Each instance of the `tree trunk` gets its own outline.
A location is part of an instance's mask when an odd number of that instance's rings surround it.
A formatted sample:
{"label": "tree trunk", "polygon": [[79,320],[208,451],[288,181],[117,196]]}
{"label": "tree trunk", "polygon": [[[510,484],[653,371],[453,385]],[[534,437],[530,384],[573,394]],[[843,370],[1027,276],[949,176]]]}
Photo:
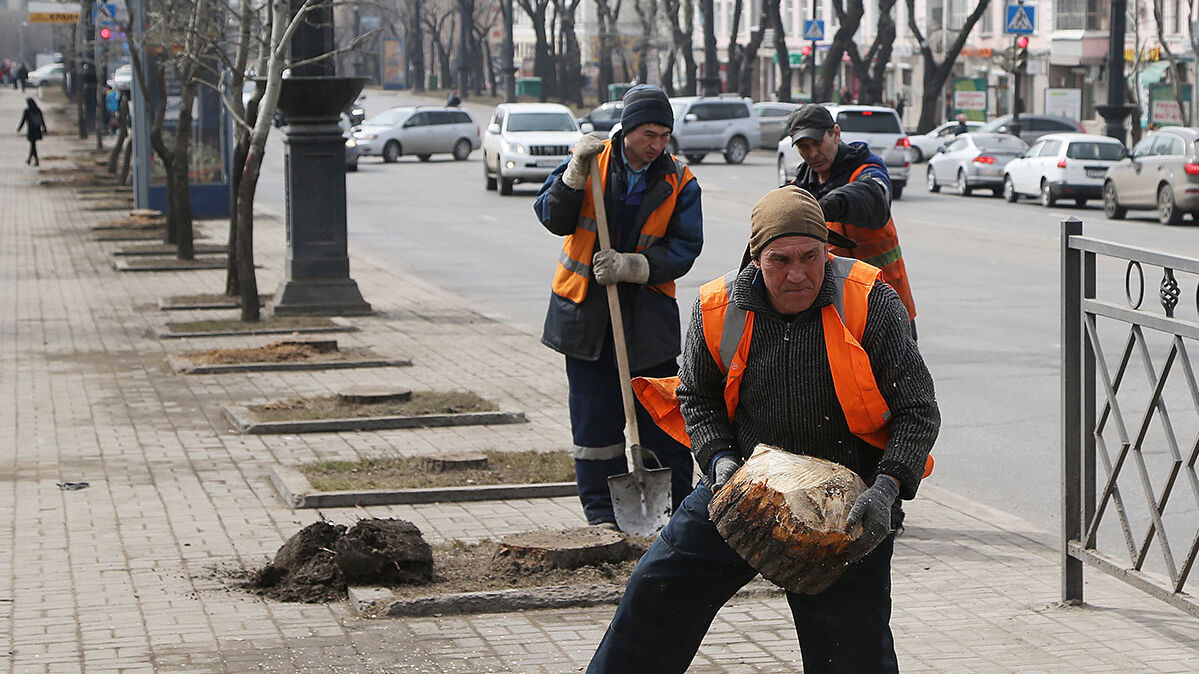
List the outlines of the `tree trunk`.
{"label": "tree trunk", "polygon": [[879,7],[879,17],[875,40],[864,57],[860,56],[856,44],[851,44],[848,49],[853,69],[861,84],[859,103],[875,105],[883,103],[883,92],[886,68],[890,60],[896,32],[895,24],[890,14],[896,0],[881,0]]}
{"label": "tree trunk", "polygon": [[565,104],[575,104],[582,107],[581,64],[580,50],[575,31],[575,16],[580,0],[555,0],[556,8],[560,15],[562,24],[560,28],[564,43],[560,61],[561,65],[559,79],[559,99]]}
{"label": "tree trunk", "polygon": [[181,260],[194,260],[193,229],[193,220],[190,199],[190,154],[192,111],[196,95],[197,83],[192,75],[181,77],[183,84],[180,99],[179,115],[174,137],[172,165],[173,169],[168,179],[167,192],[167,229],[176,232],[176,257]]}
{"label": "tree trunk", "polygon": [[[150,143],[163,166],[166,177],[166,183],[168,187],[172,184],[173,172],[173,154],[166,144],[164,137],[164,122],[167,96],[165,95],[166,87],[165,71],[166,63],[160,60],[156,65],[157,90],[165,93],[158,96],[155,114],[149,131]],[[167,222],[164,234],[164,244],[175,245],[178,241],[178,232],[171,227],[171,220],[168,207]]]}
{"label": "tree trunk", "polygon": [[425,69],[423,27],[422,20],[423,0],[410,0],[411,19],[408,28],[408,49],[409,53],[411,78],[410,87],[415,93],[423,93],[425,89]]}
{"label": "tree trunk", "polygon": [[742,92],[741,73],[742,48],[738,43],[741,16],[743,9],[743,0],[735,0],[733,7],[731,25],[727,50],[728,60],[726,69],[727,77],[726,90],[732,92]]}
{"label": "tree trunk", "polygon": [[608,86],[614,82],[614,73],[612,59],[613,54],[611,32],[608,16],[610,11],[607,0],[596,0],[598,43],[597,64],[598,68],[597,83],[598,99],[600,103],[607,101],[608,93]]}
{"label": "tree trunk", "polygon": [[915,0],[906,0],[908,11],[908,24],[916,41],[919,46],[924,65],[923,90],[920,119],[916,133],[921,134],[929,132],[938,124],[940,107],[942,103],[941,91],[952,71],[955,61],[974,27],[989,5],[989,0],[979,0],[975,8],[967,18],[954,43],[948,47],[943,61],[937,62],[927,41],[916,20]]}
{"label": "tree trunk", "polygon": [[133,143],[131,139],[125,144],[121,164],[118,175],[118,185],[130,185],[131,162]]}
{"label": "tree trunk", "polygon": [[782,23],[780,7],[780,0],[770,0],[764,4],[768,6],[772,21],[770,22],[775,26],[774,37],[774,42],[779,71],[779,85],[777,89],[777,97],[780,102],[791,102],[791,75],[790,58],[786,43],[786,37],[785,28]]}
{"label": "tree trunk", "polygon": [[764,31],[770,20],[765,2],[763,3],[759,17],[758,28],[751,33],[750,40],[742,51],[741,57],[741,72],[738,77],[741,85],[740,94],[745,97],[752,97],[754,81],[754,73],[757,60],[757,53],[764,38]]}
{"label": "tree trunk", "polygon": [[118,112],[118,119],[119,123],[118,128],[117,135],[110,153],[106,169],[109,174],[116,174],[119,160],[122,151],[129,134],[129,108],[128,95],[123,93],[119,95]]}
{"label": "tree trunk", "polygon": [[662,86],[668,97],[675,97],[674,78],[674,71],[676,63],[676,50],[672,45],[668,53],[662,77]]}
{"label": "tree trunk", "polygon": [[841,0],[834,0],[833,6],[838,18],[840,25],[827,52],[818,77],[817,89],[813,94],[813,100],[831,100],[833,81],[841,67],[842,57],[848,49],[854,48],[854,35],[858,32],[864,11],[862,0],[850,0],[849,10],[845,9]]}

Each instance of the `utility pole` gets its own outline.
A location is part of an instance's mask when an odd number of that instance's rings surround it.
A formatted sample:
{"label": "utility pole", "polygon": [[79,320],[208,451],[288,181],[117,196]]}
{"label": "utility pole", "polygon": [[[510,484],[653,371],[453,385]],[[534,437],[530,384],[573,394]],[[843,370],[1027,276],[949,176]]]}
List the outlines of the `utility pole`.
{"label": "utility pole", "polygon": [[1134,107],[1125,103],[1124,46],[1126,27],[1127,0],[1111,0],[1109,23],[1109,49],[1107,59],[1107,104],[1096,106],[1096,110],[1105,120],[1104,135],[1126,142],[1127,136],[1125,119]]}

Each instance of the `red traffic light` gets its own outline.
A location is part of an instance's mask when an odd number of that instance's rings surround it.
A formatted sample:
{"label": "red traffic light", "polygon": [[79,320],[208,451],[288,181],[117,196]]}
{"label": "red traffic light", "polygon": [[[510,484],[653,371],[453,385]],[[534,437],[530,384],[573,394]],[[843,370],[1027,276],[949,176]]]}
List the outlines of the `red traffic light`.
{"label": "red traffic light", "polygon": [[1016,43],[1017,47],[1022,48],[1027,48],[1030,39],[1026,36],[1021,36],[1017,38]]}
{"label": "red traffic light", "polygon": [[99,32],[100,38],[106,40],[110,39],[111,35],[111,30],[107,27],[102,27]]}
{"label": "red traffic light", "polygon": [[806,57],[810,55],[811,53],[811,47],[806,45],[802,47],[800,51],[802,55]]}

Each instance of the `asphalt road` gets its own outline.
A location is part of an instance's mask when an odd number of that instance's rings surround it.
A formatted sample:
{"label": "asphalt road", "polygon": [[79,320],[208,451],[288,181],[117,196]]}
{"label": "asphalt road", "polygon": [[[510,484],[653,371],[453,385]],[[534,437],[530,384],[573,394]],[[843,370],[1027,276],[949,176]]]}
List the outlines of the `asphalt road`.
{"label": "asphalt road", "polygon": [[[1162,227],[1149,212],[1140,212],[1123,222],[1106,221],[1098,201],[1083,208],[1065,206],[1046,209],[1030,201],[1013,204],[988,196],[961,197],[948,188],[932,195],[924,188],[924,164],[914,165],[908,188],[893,208],[917,304],[920,345],[936,381],[943,418],[942,434],[933,453],[938,463],[932,479],[954,491],[1032,521],[1056,536],[1060,525],[1060,259],[1060,220],[1080,217],[1087,235],[1193,257],[1199,253],[1199,226]],[[358,174],[347,174],[349,241],[354,255],[417,275],[428,282],[473,300],[482,312],[510,321],[535,337],[539,331],[561,241],[539,227],[531,208],[538,185],[518,185],[513,197],[485,191],[479,151],[462,163],[441,155],[424,164],[408,156],[389,166],[377,158],[362,158]],[[748,237],[748,215],[753,204],[776,183],[773,153],[755,150],[743,165],[729,166],[717,154],[692,168],[703,189],[706,246],[691,272],[678,285],[684,321],[700,284],[737,265]],[[258,193],[259,207],[283,213],[281,134],[274,134]],[[1124,266],[1101,267],[1100,289],[1123,298]],[[403,93],[369,92],[367,114],[413,99]],[[1195,436],[1193,414],[1175,419],[1184,453]],[[1123,346],[1127,328],[1103,333],[1115,348]],[[468,102],[467,106],[484,125],[491,110]],[[1126,498],[1142,498],[1138,484],[1124,486]],[[365,297],[395,289],[362,288]],[[1151,302],[1157,279],[1146,280]],[[1146,387],[1130,375],[1128,387]],[[1193,303],[1194,287],[1184,291]]]}

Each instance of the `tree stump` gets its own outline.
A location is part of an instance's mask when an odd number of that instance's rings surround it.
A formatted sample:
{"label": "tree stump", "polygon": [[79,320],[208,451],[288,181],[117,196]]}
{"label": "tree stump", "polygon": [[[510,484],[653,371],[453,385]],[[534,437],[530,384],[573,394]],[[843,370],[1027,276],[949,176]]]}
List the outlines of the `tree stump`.
{"label": "tree stump", "polygon": [[424,457],[422,464],[425,470],[431,472],[444,472],[474,469],[486,469],[488,465],[488,459],[486,455],[478,452],[467,452],[448,452],[433,456]]}
{"label": "tree stump", "polygon": [[839,577],[849,561],[846,554],[851,543],[861,535],[861,526],[846,532],[848,513],[855,500],[867,487],[854,472],[838,464],[760,444],[751,457],[715,496],[709,506],[709,516],[731,548],[766,579],[789,591],[801,594],[815,594],[825,589]]}
{"label": "tree stump", "polygon": [[598,527],[584,527],[564,530],[538,530],[510,535],[503,538],[493,558],[493,563],[512,564],[522,568],[550,569],[573,569],[588,565],[626,560],[632,552],[632,547],[624,536],[616,531]]}
{"label": "tree stump", "polygon": [[342,390],[337,395],[340,402],[352,404],[365,404],[395,402],[401,402],[411,400],[412,390],[399,387],[368,385],[355,385]]}

